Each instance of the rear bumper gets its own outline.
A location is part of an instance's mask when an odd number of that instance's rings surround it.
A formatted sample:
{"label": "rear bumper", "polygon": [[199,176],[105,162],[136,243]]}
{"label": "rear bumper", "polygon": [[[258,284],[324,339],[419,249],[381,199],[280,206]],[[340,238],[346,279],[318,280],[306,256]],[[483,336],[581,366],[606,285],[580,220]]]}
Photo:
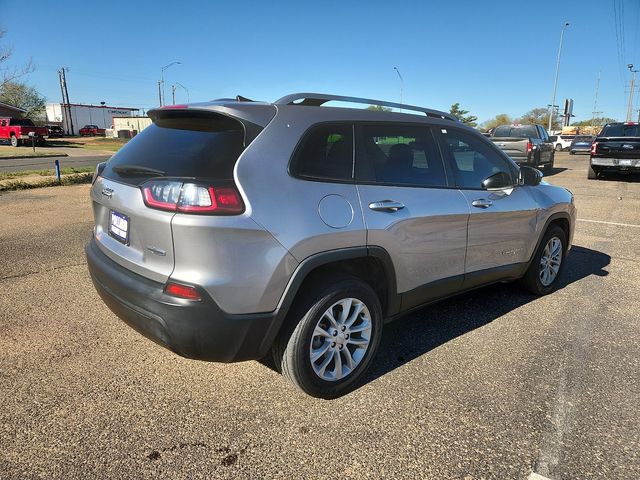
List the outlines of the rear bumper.
{"label": "rear bumper", "polygon": [[232,362],[263,358],[269,347],[264,341],[274,321],[275,312],[245,315],[231,315],[222,311],[203,289],[199,289],[203,299],[199,302],[176,298],[165,294],[163,285],[136,274],[122,267],[102,253],[93,238],[85,248],[88,266],[95,288],[109,309],[135,330],[156,343],[184,357],[207,361]]}
{"label": "rear bumper", "polygon": [[590,165],[599,167],[602,172],[607,170],[611,171],[640,171],[640,158],[634,159],[622,159],[607,157],[592,157],[590,159]]}

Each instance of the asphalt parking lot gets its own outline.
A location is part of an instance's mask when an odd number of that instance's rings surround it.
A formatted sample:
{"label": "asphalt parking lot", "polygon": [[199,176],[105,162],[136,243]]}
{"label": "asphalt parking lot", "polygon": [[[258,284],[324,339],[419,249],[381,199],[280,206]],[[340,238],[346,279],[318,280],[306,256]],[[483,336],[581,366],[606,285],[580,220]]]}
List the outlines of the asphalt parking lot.
{"label": "asphalt parking lot", "polygon": [[579,220],[560,291],[540,299],[524,293],[515,285],[495,285],[421,310],[385,328],[385,335],[373,369],[362,387],[342,398],[327,402],[304,396],[263,363],[211,364],[182,359],[143,338],[115,317],[102,303],[90,282],[82,249],[91,232],[92,218],[87,184],[0,194],[0,479],[52,478],[390,478],[526,479],[534,472],[551,479],[640,478],[640,182],[640,178],[614,177],[600,181],[586,180],[587,157],[561,153],[549,182],[567,187],[575,194]]}

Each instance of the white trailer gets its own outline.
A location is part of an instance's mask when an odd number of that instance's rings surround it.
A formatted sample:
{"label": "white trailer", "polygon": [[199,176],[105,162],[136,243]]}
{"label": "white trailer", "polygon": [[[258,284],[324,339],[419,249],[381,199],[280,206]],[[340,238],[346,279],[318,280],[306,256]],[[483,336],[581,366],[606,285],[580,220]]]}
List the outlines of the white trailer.
{"label": "white trailer", "polygon": [[[100,128],[108,129],[112,128],[114,117],[134,116],[140,109],[128,107],[115,107],[104,105],[68,104],[50,103],[46,107],[47,122],[61,122],[62,127],[66,134],[75,135],[84,125],[96,125]],[[68,114],[70,111],[70,119]]]}

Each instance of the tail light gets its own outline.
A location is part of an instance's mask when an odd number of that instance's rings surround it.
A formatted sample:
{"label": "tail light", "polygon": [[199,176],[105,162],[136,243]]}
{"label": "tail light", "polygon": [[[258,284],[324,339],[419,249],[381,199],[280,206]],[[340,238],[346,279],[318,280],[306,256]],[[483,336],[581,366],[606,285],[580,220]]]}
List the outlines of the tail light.
{"label": "tail light", "polygon": [[200,301],[202,299],[198,291],[195,287],[180,284],[172,282],[168,282],[165,287],[165,293],[169,294],[169,295],[190,300]]}
{"label": "tail light", "polygon": [[106,166],[106,162],[102,162],[97,164],[96,169],[93,174],[92,181],[92,185],[94,184],[96,180],[102,173]]}
{"label": "tail light", "polygon": [[597,142],[593,142],[591,145],[591,149],[590,151],[591,155],[595,155],[597,152]]}
{"label": "tail light", "polygon": [[526,148],[526,153],[530,153],[532,151],[533,147],[532,142],[528,142]]}
{"label": "tail light", "polygon": [[217,215],[236,215],[244,212],[244,204],[236,186],[220,185],[209,185],[171,180],[152,180],[141,185],[143,200],[148,207],[162,210],[186,213],[193,213]]}

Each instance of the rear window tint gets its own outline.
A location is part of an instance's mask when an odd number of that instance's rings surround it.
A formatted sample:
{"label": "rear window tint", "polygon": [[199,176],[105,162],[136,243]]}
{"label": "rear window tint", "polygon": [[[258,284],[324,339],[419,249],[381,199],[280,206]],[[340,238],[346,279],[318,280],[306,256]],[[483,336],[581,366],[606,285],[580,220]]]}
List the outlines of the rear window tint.
{"label": "rear window tint", "polygon": [[349,124],[328,124],[314,127],[305,137],[297,150],[291,163],[290,171],[294,176],[318,179],[346,181],[352,181],[353,175],[353,127]]}
{"label": "rear window tint", "polygon": [[600,136],[607,137],[640,137],[640,124],[631,125],[621,124],[616,124],[614,125],[609,125],[604,128]]}
{"label": "rear window tint", "polygon": [[135,137],[109,160],[103,173],[104,177],[135,185],[139,184],[151,176],[147,174],[119,174],[113,171],[113,167],[132,166],[160,170],[167,177],[205,178],[219,180],[231,180],[236,161],[244,149],[244,129],[239,121],[219,115],[173,112],[164,117],[155,119],[154,123]]}
{"label": "rear window tint", "polygon": [[538,138],[539,136],[536,129],[534,125],[524,126],[519,127],[511,126],[500,126],[495,129],[494,134],[495,137],[506,137],[527,138],[531,137]]}

